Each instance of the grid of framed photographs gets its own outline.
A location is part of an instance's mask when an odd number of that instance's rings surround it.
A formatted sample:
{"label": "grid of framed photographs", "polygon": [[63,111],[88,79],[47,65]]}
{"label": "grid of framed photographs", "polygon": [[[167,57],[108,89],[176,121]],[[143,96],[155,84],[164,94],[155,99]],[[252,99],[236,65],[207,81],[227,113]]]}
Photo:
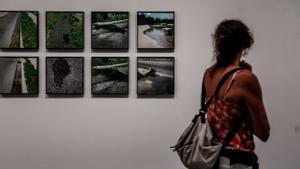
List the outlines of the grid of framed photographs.
{"label": "grid of framed photographs", "polygon": [[[137,52],[171,52],[174,50],[175,38],[175,11],[137,11],[136,16]],[[174,95],[175,64],[175,57],[165,57],[141,56],[136,58],[136,89],[138,97],[157,97],[165,96],[169,97]],[[84,50],[84,11],[46,11],[45,22],[46,48],[49,52],[54,51],[69,52],[73,50]],[[118,52],[129,49],[129,12],[125,11],[91,11],[91,47],[92,51],[96,52],[100,50],[112,52]],[[97,96],[128,96],[129,92],[129,57],[117,56],[96,56],[91,58],[91,94]],[[18,49],[30,50],[39,48],[39,11],[0,11],[0,47],[3,51],[7,50]],[[23,56],[17,57],[13,56],[0,57],[0,94],[37,95],[39,92],[39,57]],[[84,91],[84,57],[74,57],[56,56],[54,57],[46,57],[45,67],[46,71],[46,95],[83,95]]]}

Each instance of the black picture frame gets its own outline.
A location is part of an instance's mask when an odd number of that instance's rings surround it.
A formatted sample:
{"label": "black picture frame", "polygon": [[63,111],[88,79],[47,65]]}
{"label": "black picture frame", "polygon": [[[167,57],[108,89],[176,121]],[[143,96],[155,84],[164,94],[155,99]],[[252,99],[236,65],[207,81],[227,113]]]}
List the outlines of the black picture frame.
{"label": "black picture frame", "polygon": [[[116,57],[110,56],[106,56],[102,57],[92,57],[91,62],[91,92],[93,96],[97,96],[110,97],[108,96],[116,97],[120,96],[121,97],[128,96],[129,92],[129,73],[130,61],[129,57],[125,57],[117,56]],[[98,65],[96,66],[101,66],[103,67],[99,69],[97,69],[101,71],[97,74],[101,76],[101,79],[97,79],[93,74],[95,73],[96,59],[97,59],[102,62],[107,62],[108,64]],[[94,86],[95,86],[97,82],[95,81],[99,81],[101,82],[97,84],[105,83],[101,85],[107,85],[101,88],[104,88],[102,89],[97,92]],[[106,66],[114,62],[121,62],[115,64],[110,67]],[[115,60],[113,59],[122,59],[121,61]]]}
{"label": "black picture frame", "polygon": [[[84,57],[64,57],[58,56],[52,57],[46,57],[46,67],[45,65],[46,71],[46,94],[49,96],[63,95],[80,96],[84,94]],[[57,75],[56,81],[55,79],[53,69],[53,64],[56,64]],[[73,60],[78,65],[75,65],[71,63],[69,63]],[[58,60],[60,61],[52,64],[48,62],[53,62],[57,61]],[[50,79],[50,76],[54,76],[52,77]]]}
{"label": "black picture frame", "polygon": [[[130,24],[129,26],[130,20],[130,16],[128,11],[92,11],[91,14],[91,49],[94,51],[128,51],[129,47],[129,30]],[[116,47],[113,47],[113,40],[105,39],[107,40],[99,40],[97,43],[99,43],[100,44],[96,45],[96,42],[94,39],[93,31],[95,26],[96,26],[94,22],[94,16],[98,14],[123,14],[127,15],[127,22],[125,20],[125,25],[116,26],[109,29],[114,29],[118,31],[120,31],[114,36],[122,36],[117,38],[120,39],[124,39],[126,40],[122,40],[121,44],[117,44]],[[122,42],[126,44],[124,47],[122,44]],[[106,32],[102,34],[107,34],[110,32],[107,32],[103,31]],[[104,44],[108,46],[105,46],[101,47],[101,45],[105,45]],[[108,35],[109,38],[112,35]],[[121,31],[125,31],[124,33]],[[126,28],[126,26],[127,27],[127,31]],[[126,19],[121,19],[124,20]],[[120,35],[123,34],[125,35]]]}
{"label": "black picture frame", "polygon": [[[175,93],[175,57],[161,57],[163,56],[157,57],[148,57],[142,56],[144,57],[137,57],[137,65],[136,63],[137,69],[137,73],[136,77],[137,82],[136,86],[137,86],[136,90],[138,98],[139,97],[147,97],[168,98],[173,97]],[[144,63],[140,62],[144,60]]]}
{"label": "black picture frame", "polygon": [[[84,15],[85,13],[82,11],[46,11],[45,21],[46,23],[46,49],[49,50],[83,50],[84,48],[84,26],[85,22]],[[81,27],[78,27],[82,30],[73,33],[76,38],[80,37],[81,39],[79,40],[80,44],[77,48],[77,46],[73,47],[69,45],[73,45],[78,43],[78,42],[74,40],[72,42],[72,38],[69,36],[73,36],[72,33],[67,33],[62,35],[58,35],[58,36],[61,40],[62,41],[67,43],[66,47],[62,46],[54,46],[60,43],[54,42],[55,45],[53,46],[51,46],[48,38],[49,38],[53,37],[49,34],[49,26],[50,28],[49,21],[50,23],[49,18],[51,14],[76,14],[80,14],[82,19]],[[65,25],[56,26],[58,27],[56,28],[59,29],[66,28],[67,26]],[[54,15],[51,16],[55,19],[53,19],[51,20],[56,20],[54,16]],[[64,32],[61,30],[57,31],[60,32]],[[77,34],[81,34],[81,36],[79,35],[75,35]],[[72,27],[68,28],[71,29],[72,29]],[[57,21],[56,24],[58,24]]]}
{"label": "black picture frame", "polygon": [[[137,38],[136,42],[138,52],[173,52],[175,48],[175,11],[137,11],[136,18],[137,16]],[[158,40],[158,35],[152,34],[150,35],[154,38],[151,38],[148,36],[144,38],[143,37],[144,41],[148,41],[152,39],[152,42],[150,41],[147,46],[146,42],[143,46],[141,39],[141,35],[143,35],[147,30],[156,29],[148,25],[149,28],[145,27],[145,24],[143,29],[142,27],[138,25],[142,25],[143,23],[151,22],[155,22],[154,19],[143,20],[144,17],[141,17],[142,14],[147,15],[155,15],[157,16],[159,14],[163,16],[164,15],[172,16],[174,18],[170,19],[166,19],[166,22],[171,22],[169,23],[161,23],[161,25],[157,25],[156,28],[157,26],[157,31],[161,31],[156,33],[170,34],[166,36],[163,44],[161,41],[161,44],[157,44],[155,45],[160,45],[160,47],[151,46],[155,41],[158,43],[155,39],[156,37]],[[163,29],[163,31],[159,30],[158,29]]]}
{"label": "black picture frame", "polygon": [[[0,60],[0,67],[1,71],[0,76],[0,93],[1,95],[10,96],[35,96],[39,94],[39,57],[33,56],[6,56],[2,57],[1,55]],[[35,63],[31,63],[34,58],[36,61]],[[25,89],[24,85],[25,83],[26,87]],[[23,60],[21,62],[21,59],[25,59]],[[10,92],[7,91],[10,90]],[[23,61],[23,66],[22,64]],[[6,82],[9,81],[11,82]],[[6,89],[9,88],[11,89]]]}
{"label": "black picture frame", "polygon": [[[0,18],[0,49],[7,50],[35,50],[39,49],[39,11],[29,10],[20,11],[16,10],[1,10],[0,13],[9,13],[5,16],[6,15],[1,15]],[[15,24],[13,32],[11,29],[8,28],[6,29],[2,27],[6,26],[12,26],[12,23],[13,24],[11,20],[15,20]],[[21,30],[22,24],[24,27],[22,34],[23,35],[21,38]],[[2,42],[9,38],[11,38],[10,42]],[[33,17],[36,17],[36,22],[34,26],[32,25],[34,24]],[[2,43],[9,43],[9,45],[5,45]],[[29,13],[26,15],[21,15],[24,13]],[[19,16],[14,16],[13,17],[14,13],[17,13],[14,15],[18,15]],[[35,29],[37,31],[31,31]],[[21,47],[22,44],[25,47]],[[17,46],[15,47],[9,47],[11,46]],[[30,13],[33,15],[28,15]],[[19,39],[17,40],[12,40],[14,39]],[[13,41],[18,41],[16,42],[11,42]],[[7,36],[8,37],[3,37],[3,36]],[[30,21],[27,19],[31,19]],[[11,36],[8,35],[11,34]],[[1,18],[4,17],[6,18]],[[22,43],[21,41],[22,38]]]}

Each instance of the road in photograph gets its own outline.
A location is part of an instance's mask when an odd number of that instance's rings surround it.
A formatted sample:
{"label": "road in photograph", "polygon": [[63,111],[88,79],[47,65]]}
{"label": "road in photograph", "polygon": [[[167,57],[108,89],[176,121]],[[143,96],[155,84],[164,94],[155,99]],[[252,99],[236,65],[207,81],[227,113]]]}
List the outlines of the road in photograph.
{"label": "road in photograph", "polygon": [[174,13],[172,12],[138,12],[137,18],[138,32],[138,48],[143,49],[151,48],[172,49],[174,48]]}
{"label": "road in photograph", "polygon": [[143,33],[147,30],[151,28],[149,25],[139,25],[138,28],[138,38],[139,48],[162,48],[163,46],[158,42],[145,34]]}
{"label": "road in photograph", "polygon": [[23,72],[21,59],[18,59],[18,63],[17,64],[15,73],[13,86],[11,94],[12,93],[22,93],[22,85],[26,86],[26,83],[22,84],[23,80],[22,78],[25,78],[22,76]]}
{"label": "road in photograph", "polygon": [[27,48],[34,49],[38,47],[38,27],[37,23],[38,17],[37,18],[38,14],[37,12],[27,12],[23,11],[15,12],[10,11],[8,12],[0,12],[0,47],[3,48]]}
{"label": "road in photograph", "polygon": [[[8,48],[12,45],[15,44],[19,44],[19,40],[14,38],[13,37],[14,32],[20,33],[19,32],[19,30],[15,30],[19,28],[19,13],[17,12],[0,12],[0,47],[3,48]],[[18,41],[18,42],[13,42],[13,40]]]}
{"label": "road in photograph", "polygon": [[84,32],[84,28],[83,24],[84,20],[84,14],[81,12],[47,12],[46,15],[46,19],[47,25],[46,23],[47,45],[47,49],[82,49],[84,45],[84,38],[83,40]]}
{"label": "road in photograph", "polygon": [[53,30],[49,33],[48,38],[48,46],[51,48],[71,48],[71,34],[70,30],[71,26],[69,22],[69,20],[68,13],[63,13],[59,15],[57,15],[57,21],[53,27]]}
{"label": "road in photograph", "polygon": [[4,58],[0,58],[0,93],[11,93],[13,88],[14,80],[19,58],[7,58],[9,59]]}

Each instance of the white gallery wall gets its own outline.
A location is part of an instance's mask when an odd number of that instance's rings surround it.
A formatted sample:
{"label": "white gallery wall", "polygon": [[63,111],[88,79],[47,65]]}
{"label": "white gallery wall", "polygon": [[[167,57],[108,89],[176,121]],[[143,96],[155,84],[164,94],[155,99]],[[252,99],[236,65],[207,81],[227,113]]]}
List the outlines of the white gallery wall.
{"label": "white gallery wall", "polygon": [[[262,169],[300,169],[300,114],[299,110],[300,82],[299,50],[300,38],[300,0],[154,0],[16,0],[0,0],[0,10],[36,10],[40,12],[39,20],[40,24],[40,49],[36,52],[13,51],[9,52],[0,51],[0,56],[40,56],[40,95],[36,98],[20,98],[16,97],[0,98],[0,169],[180,169],[184,168],[176,154],[169,149],[176,141],[179,136],[199,107],[202,75],[206,67],[212,63],[212,42],[211,35],[219,22],[227,18],[240,18],[253,30],[255,37],[255,43],[246,60],[253,65],[254,71],[260,80],[263,91],[264,101],[271,126],[271,133],[269,141],[264,143],[256,139],[257,151]],[[176,23],[175,51],[171,53],[138,53],[136,49],[136,14],[137,10],[171,10],[176,12]],[[45,56],[85,56],[85,95],[80,98],[48,98],[45,92]],[[130,88],[128,98],[91,98],[90,81],[90,66],[91,56],[130,56]],[[175,93],[174,98],[141,99],[136,97],[136,56],[175,56]],[[78,10],[85,12],[85,49],[81,52],[50,52],[45,49],[45,14],[46,10],[70,11]],[[92,52],[90,42],[90,11],[130,11],[129,52]]]}

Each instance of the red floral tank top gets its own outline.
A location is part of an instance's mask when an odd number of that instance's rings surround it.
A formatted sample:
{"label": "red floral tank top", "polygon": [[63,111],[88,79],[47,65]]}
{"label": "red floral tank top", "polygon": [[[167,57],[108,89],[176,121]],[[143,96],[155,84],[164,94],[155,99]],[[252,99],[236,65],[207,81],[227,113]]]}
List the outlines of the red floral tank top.
{"label": "red floral tank top", "polygon": [[[208,108],[207,113],[207,119],[211,127],[216,134],[223,140],[227,135],[233,128],[236,124],[237,120],[242,120],[239,129],[236,133],[234,137],[226,146],[226,148],[250,152],[253,152],[255,148],[253,137],[253,133],[250,127],[250,118],[246,110],[239,106],[239,105],[227,102],[221,99],[213,99]],[[226,90],[227,92],[232,82],[235,77],[235,74]]]}

